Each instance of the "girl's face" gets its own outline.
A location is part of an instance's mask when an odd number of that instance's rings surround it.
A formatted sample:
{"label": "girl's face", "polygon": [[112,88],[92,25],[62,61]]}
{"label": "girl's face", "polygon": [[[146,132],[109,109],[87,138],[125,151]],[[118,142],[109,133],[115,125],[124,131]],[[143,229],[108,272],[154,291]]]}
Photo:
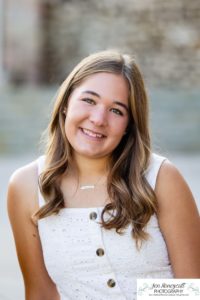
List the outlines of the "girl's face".
{"label": "girl's face", "polygon": [[66,136],[73,149],[73,154],[90,158],[107,158],[117,146],[125,133],[128,123],[129,116],[128,99],[129,95],[128,84],[122,75],[118,75],[111,73],[97,73],[86,78],[72,93],[69,98],[68,106],[66,114],[65,125],[65,130]]}

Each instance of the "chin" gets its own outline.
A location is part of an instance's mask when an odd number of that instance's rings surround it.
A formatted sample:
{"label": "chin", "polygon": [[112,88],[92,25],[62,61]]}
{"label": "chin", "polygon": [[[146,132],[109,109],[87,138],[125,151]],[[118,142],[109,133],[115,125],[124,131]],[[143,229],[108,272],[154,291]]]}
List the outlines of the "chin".
{"label": "chin", "polygon": [[95,159],[103,158],[109,156],[109,154],[103,152],[99,152],[84,150],[78,150],[78,149],[74,151],[75,155],[77,153],[78,155],[86,158]]}

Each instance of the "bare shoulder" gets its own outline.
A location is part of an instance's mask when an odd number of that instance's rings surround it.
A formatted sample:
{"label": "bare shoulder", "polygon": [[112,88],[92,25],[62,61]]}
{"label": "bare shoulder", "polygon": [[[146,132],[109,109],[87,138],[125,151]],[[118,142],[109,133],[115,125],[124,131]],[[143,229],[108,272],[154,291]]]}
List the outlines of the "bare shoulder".
{"label": "bare shoulder", "polygon": [[38,190],[38,176],[37,163],[38,162],[34,161],[18,169],[14,172],[10,178],[8,188],[8,209],[13,207],[12,206],[25,207],[23,209],[27,209],[31,212],[33,210],[38,208],[37,194]]}
{"label": "bare shoulder", "polygon": [[30,179],[31,181],[36,179],[37,177],[38,172],[37,169],[37,161],[34,161],[14,171],[10,178],[10,181],[9,181],[11,185],[22,185],[26,186],[26,183],[30,183]]}
{"label": "bare shoulder", "polygon": [[196,204],[191,191],[187,183],[182,175],[175,165],[173,165],[169,160],[163,161],[163,163],[159,171],[155,190],[158,200],[158,204],[160,209],[160,213],[165,212],[161,210],[165,208],[171,211],[177,213],[176,209],[186,210],[190,207],[192,213],[199,215],[197,209]]}
{"label": "bare shoulder", "polygon": [[158,219],[161,230],[166,242],[175,277],[190,278],[195,278],[200,276],[200,258],[199,254],[200,250],[200,219],[195,200],[189,187],[185,180],[177,168],[170,162],[167,159],[162,165],[159,171],[155,191],[158,203]]}

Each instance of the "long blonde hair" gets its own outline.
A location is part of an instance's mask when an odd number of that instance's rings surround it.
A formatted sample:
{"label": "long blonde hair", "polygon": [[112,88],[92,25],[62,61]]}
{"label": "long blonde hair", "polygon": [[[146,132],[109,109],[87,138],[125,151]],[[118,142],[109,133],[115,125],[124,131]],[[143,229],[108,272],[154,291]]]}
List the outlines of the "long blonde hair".
{"label": "long blonde hair", "polygon": [[[120,52],[110,50],[96,53],[89,56],[84,59],[76,66],[63,83],[60,88],[57,95],[48,130],[45,167],[39,181],[41,191],[47,203],[36,212],[35,217],[39,219],[58,213],[60,209],[64,208],[64,200],[59,183],[62,175],[67,169],[72,161],[72,154],[71,147],[66,137],[64,128],[65,116],[62,112],[67,105],[68,99],[73,90],[87,77],[93,74],[101,72],[107,72],[117,74],[121,74],[127,81],[129,85],[129,100],[130,114],[127,132],[122,139],[112,154],[112,161],[107,183],[107,189],[111,202],[105,206],[102,212],[102,226],[106,229],[110,229],[115,228],[117,233],[122,234],[124,229],[127,225],[132,224],[132,235],[137,244],[148,238],[148,234],[145,231],[145,226],[148,222],[150,218],[157,210],[157,203],[155,193],[144,176],[150,161],[151,150],[148,117],[148,101],[142,76],[133,58],[129,55],[121,54]],[[105,221],[103,217],[105,212],[110,213],[111,210],[116,212],[109,221]]]}

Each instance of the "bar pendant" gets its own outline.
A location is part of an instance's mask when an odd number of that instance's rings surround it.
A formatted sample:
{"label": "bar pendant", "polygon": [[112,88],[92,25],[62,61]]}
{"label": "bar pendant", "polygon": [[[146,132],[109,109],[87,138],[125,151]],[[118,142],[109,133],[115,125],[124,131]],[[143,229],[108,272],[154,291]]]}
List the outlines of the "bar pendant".
{"label": "bar pendant", "polygon": [[80,187],[81,190],[92,189],[96,188],[95,187],[94,185],[84,185]]}

